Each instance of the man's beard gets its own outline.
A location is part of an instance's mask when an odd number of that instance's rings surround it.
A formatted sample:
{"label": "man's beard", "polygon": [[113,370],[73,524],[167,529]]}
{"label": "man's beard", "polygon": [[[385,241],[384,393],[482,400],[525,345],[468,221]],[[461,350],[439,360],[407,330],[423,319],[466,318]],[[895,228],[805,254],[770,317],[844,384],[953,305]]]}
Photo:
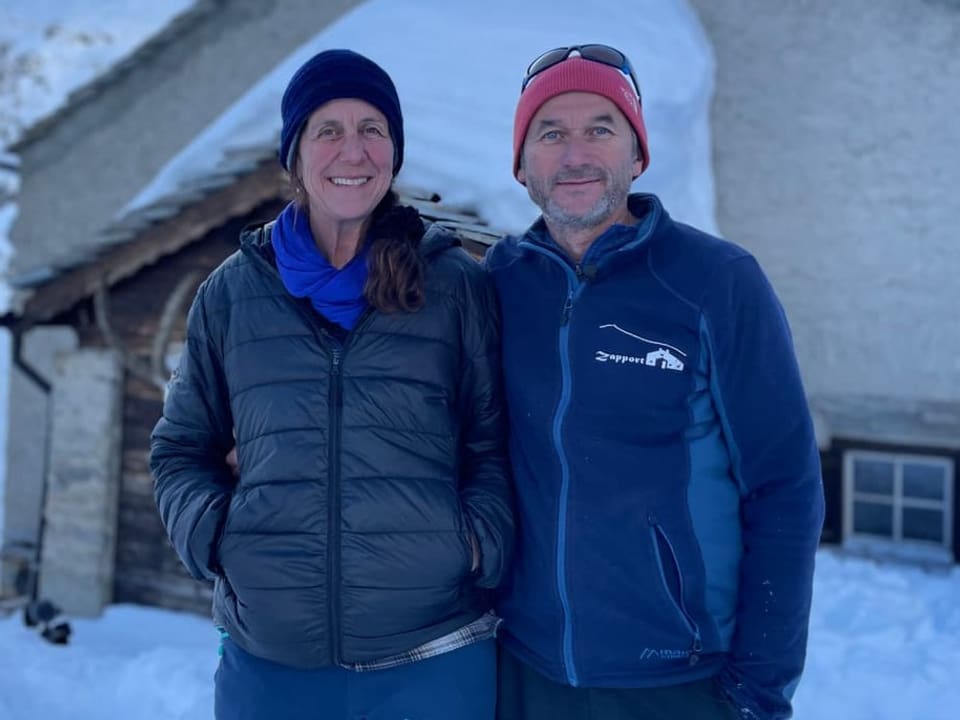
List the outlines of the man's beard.
{"label": "man's beard", "polygon": [[[615,174],[601,167],[584,165],[560,171],[546,181],[528,177],[527,182],[528,192],[533,200],[540,208],[545,219],[552,225],[572,230],[581,230],[596,227],[608,221],[617,210],[623,206],[629,193],[632,179],[628,168]],[[571,180],[602,180],[606,183],[604,192],[587,212],[575,213],[560,206],[549,194],[549,189],[558,183]]]}

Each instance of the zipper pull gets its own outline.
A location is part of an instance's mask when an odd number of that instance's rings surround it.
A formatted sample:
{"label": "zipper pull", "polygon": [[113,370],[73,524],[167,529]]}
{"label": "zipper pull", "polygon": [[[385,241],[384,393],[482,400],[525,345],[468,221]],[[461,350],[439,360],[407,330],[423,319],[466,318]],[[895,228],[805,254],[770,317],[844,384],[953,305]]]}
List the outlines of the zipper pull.
{"label": "zipper pull", "polygon": [[562,312],[561,319],[561,325],[566,325],[569,321],[570,316],[572,311],[573,301],[573,295],[572,291],[568,293]]}
{"label": "zipper pull", "polygon": [[698,632],[694,637],[689,658],[689,665],[693,666],[699,663],[699,657],[703,650],[702,640]]}
{"label": "zipper pull", "polygon": [[340,373],[341,353],[342,352],[340,347],[337,347],[332,350],[332,365],[331,372],[336,375]]}
{"label": "zipper pull", "polygon": [[593,281],[597,273],[597,266],[594,264],[584,266],[578,262],[574,267],[576,276],[581,282],[586,281]]}

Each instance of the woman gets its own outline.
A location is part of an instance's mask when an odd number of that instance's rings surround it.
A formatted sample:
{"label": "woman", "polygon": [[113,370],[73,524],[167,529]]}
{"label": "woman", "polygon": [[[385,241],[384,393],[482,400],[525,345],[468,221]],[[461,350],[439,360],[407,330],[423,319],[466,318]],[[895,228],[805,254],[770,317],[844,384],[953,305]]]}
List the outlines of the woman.
{"label": "woman", "polygon": [[[413,208],[399,206],[390,186],[403,161],[403,122],[396,91],[388,75],[371,60],[347,50],[332,50],[313,56],[292,77],[282,99],[281,163],[289,174],[296,199],[270,224],[243,232],[240,249],[201,286],[189,315],[186,347],[153,436],[151,461],[159,510],[175,549],[193,576],[214,580],[214,617],[223,639],[215,696],[217,718],[412,718],[493,718],[495,697],[494,627],[488,591],[500,581],[513,533],[501,412],[496,299],[484,275],[446,230],[425,226]],[[238,469],[236,480],[224,459],[235,444]]]}

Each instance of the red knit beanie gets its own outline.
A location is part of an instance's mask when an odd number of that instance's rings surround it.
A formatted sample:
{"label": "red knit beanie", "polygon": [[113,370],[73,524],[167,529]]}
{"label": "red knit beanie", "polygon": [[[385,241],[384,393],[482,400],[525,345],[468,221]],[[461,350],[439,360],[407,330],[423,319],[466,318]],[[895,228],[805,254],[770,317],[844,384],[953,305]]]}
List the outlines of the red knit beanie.
{"label": "red knit beanie", "polygon": [[557,95],[570,92],[586,92],[598,94],[612,101],[624,115],[636,132],[642,157],[641,173],[650,165],[646,131],[640,102],[629,78],[618,69],[601,63],[573,56],[535,75],[522,92],[516,109],[514,127],[514,152],[513,173],[516,178],[519,168],[522,148],[530,122],[542,105]]}

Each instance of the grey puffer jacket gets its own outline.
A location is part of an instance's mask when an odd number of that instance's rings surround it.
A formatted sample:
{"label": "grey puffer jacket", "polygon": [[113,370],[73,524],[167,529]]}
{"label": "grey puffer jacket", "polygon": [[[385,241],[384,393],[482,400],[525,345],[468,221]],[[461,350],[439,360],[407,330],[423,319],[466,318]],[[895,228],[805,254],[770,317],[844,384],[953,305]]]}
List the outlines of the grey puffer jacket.
{"label": "grey puffer jacket", "polygon": [[[215,581],[214,618],[245,651],[286,665],[311,668],[371,661],[400,653],[466,625],[490,608],[489,592],[502,578],[513,535],[499,363],[499,320],[495,296],[485,275],[447,231],[431,226],[420,247],[426,262],[425,307],[414,313],[369,311],[340,343],[306,301],[289,296],[276,270],[268,225],[243,233],[242,247],[203,283],[190,310],[186,346],[153,435],[151,459],[157,504],[172,543],[191,575]],[[239,480],[233,478],[224,457],[235,443],[239,457]],[[479,570],[472,572],[471,535],[476,539],[482,559]]]}

